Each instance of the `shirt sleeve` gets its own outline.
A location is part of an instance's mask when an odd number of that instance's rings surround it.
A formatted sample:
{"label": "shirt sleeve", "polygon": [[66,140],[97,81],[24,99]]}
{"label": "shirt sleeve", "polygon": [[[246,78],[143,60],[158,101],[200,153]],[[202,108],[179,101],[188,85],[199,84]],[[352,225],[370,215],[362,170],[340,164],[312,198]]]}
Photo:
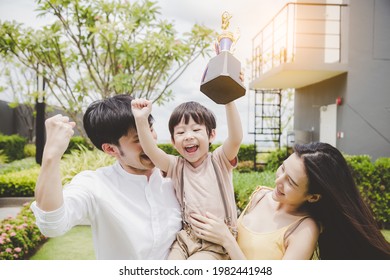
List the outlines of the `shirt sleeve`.
{"label": "shirt sleeve", "polygon": [[73,227],[79,224],[85,224],[90,217],[91,209],[92,206],[91,197],[85,186],[89,180],[85,173],[80,173],[74,177],[70,184],[65,186],[63,191],[64,201],[60,208],[52,211],[44,211],[38,207],[35,200],[31,205],[31,209],[36,217],[36,224],[42,233],[43,234],[48,237],[54,237],[63,235]]}
{"label": "shirt sleeve", "polygon": [[214,158],[218,161],[221,166],[225,166],[228,171],[230,171],[235,168],[236,168],[238,163],[238,159],[237,156],[231,161],[229,161],[225,154],[223,150],[222,145],[220,146],[214,150],[213,155]]}
{"label": "shirt sleeve", "polygon": [[64,224],[63,221],[65,217],[65,209],[64,205],[57,209],[53,211],[44,211],[37,206],[36,201],[34,201],[30,207],[34,214],[36,219],[36,224],[40,230],[42,234],[48,237],[54,237],[59,236],[65,233],[67,231],[60,225]]}

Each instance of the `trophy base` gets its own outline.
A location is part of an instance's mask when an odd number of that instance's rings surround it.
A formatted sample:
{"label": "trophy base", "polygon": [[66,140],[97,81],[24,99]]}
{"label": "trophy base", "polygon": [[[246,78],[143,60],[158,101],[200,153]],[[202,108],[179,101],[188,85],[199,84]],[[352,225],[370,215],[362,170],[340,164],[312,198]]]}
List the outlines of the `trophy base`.
{"label": "trophy base", "polygon": [[218,104],[226,104],[245,95],[246,89],[239,78],[241,69],[241,64],[229,51],[223,51],[219,54],[210,60],[201,83],[200,90],[211,99]]}

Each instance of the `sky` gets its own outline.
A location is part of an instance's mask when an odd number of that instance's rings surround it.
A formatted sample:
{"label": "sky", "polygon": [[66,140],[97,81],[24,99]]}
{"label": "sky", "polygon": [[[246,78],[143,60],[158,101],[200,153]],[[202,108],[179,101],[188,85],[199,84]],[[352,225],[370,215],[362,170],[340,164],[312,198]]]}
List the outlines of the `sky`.
{"label": "sky", "polygon": [[[253,143],[253,137],[250,133],[253,129],[253,119],[251,114],[253,109],[249,104],[251,94],[248,85],[250,78],[250,70],[247,66],[247,60],[251,58],[252,39],[271,19],[285,4],[287,0],[156,0],[157,4],[161,9],[161,17],[173,22],[175,28],[179,33],[189,31],[194,24],[201,24],[220,32],[222,12],[227,11],[232,15],[230,25],[232,32],[239,28],[240,36],[233,55],[240,61],[245,74],[245,85],[247,89],[246,95],[235,101],[240,114],[244,134],[243,143]],[[159,142],[169,142],[168,120],[173,109],[183,102],[196,101],[212,110],[217,117],[217,134],[215,143],[222,143],[227,136],[227,127],[224,106],[215,103],[200,91],[200,81],[204,70],[207,65],[209,59],[199,58],[187,70],[172,87],[175,100],[161,107],[154,105],[152,113],[155,119],[155,129],[158,135]],[[47,18],[36,18],[36,2],[32,0],[0,0],[0,21],[15,20],[28,26],[39,28],[48,22]]]}

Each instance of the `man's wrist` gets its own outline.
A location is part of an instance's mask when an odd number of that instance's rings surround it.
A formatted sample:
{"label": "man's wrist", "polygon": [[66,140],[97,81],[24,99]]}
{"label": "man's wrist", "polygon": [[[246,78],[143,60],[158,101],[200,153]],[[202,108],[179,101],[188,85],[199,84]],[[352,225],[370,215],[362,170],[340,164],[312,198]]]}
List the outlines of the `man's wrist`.
{"label": "man's wrist", "polygon": [[59,152],[54,150],[52,150],[49,148],[45,148],[42,157],[42,161],[45,162],[50,163],[58,161],[60,161],[64,153]]}

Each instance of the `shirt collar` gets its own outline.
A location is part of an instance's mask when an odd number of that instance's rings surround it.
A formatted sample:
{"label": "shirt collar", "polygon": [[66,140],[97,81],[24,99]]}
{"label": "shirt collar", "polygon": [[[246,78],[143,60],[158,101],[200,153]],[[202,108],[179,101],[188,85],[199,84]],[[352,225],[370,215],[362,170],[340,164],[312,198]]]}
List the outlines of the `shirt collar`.
{"label": "shirt collar", "polygon": [[[147,177],[146,175],[142,175],[134,174],[130,173],[123,169],[123,168],[117,160],[114,165],[114,169],[120,176],[124,178],[128,178],[132,180],[141,181],[147,181]],[[160,174],[160,170],[156,168],[154,168],[152,173],[150,177],[150,180],[157,176],[161,176]]]}

